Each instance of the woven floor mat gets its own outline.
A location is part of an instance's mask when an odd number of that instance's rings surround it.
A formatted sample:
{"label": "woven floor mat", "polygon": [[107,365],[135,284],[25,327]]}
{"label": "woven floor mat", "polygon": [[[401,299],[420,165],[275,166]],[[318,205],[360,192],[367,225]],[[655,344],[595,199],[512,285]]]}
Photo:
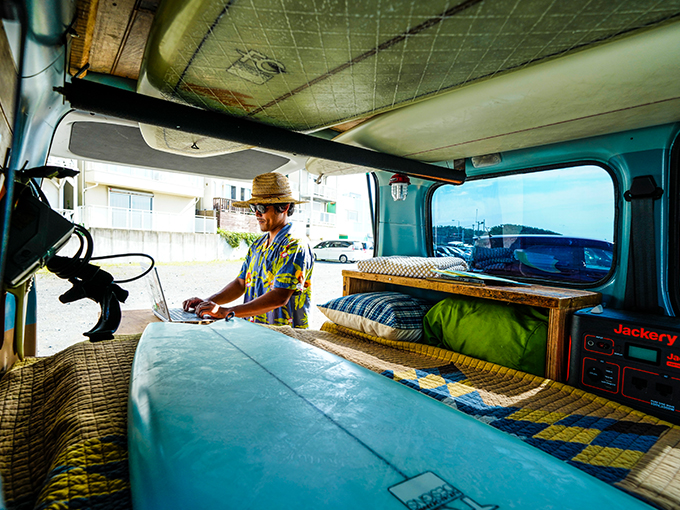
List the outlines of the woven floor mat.
{"label": "woven floor mat", "polygon": [[17,364],[1,378],[0,386],[0,471],[8,510],[73,508],[108,509],[131,508],[127,455],[127,401],[130,371],[137,340],[108,341],[96,343],[82,342],[48,358],[34,358]]}
{"label": "woven floor mat", "polygon": [[283,333],[322,348],[413,388],[512,435],[604,481],[664,508],[680,510],[680,428],[625,406],[560,383],[495,365],[446,350],[421,344],[393,341],[359,333],[327,321],[320,331],[275,328]]}

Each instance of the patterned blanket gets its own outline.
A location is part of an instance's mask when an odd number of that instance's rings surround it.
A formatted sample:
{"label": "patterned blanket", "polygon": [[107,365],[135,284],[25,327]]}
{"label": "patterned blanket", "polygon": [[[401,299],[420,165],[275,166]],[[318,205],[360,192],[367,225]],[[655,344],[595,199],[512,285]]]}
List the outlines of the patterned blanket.
{"label": "patterned blanket", "polygon": [[7,510],[41,509],[88,509],[107,510],[131,508],[128,468],[127,435],[127,401],[130,370],[137,342],[133,339],[95,343],[81,342],[49,358],[33,358],[17,364],[0,379],[0,466]]}
{"label": "patterned blanket", "polygon": [[[371,338],[326,322],[321,331],[297,330],[287,327],[272,327],[287,335],[325,349],[393,379],[521,439],[617,487],[665,509],[680,509],[680,428],[621,405],[553,381],[515,371],[430,346]],[[30,360],[17,365],[0,379],[0,468],[7,509],[122,509],[131,508],[127,459],[126,411],[130,369],[137,342],[135,338],[96,343],[83,342],[50,357]]]}

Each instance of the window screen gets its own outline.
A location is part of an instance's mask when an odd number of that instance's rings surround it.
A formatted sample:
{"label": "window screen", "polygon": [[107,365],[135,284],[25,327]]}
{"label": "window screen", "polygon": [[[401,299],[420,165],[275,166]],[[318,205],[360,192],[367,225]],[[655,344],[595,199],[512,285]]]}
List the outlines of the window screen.
{"label": "window screen", "polygon": [[615,194],[612,178],[606,170],[593,164],[572,167],[493,177],[465,182],[462,186],[444,185],[435,190],[432,201],[433,249],[435,256],[457,256],[466,260],[471,270],[502,276],[579,283],[592,283],[604,279],[611,269],[614,249]]}

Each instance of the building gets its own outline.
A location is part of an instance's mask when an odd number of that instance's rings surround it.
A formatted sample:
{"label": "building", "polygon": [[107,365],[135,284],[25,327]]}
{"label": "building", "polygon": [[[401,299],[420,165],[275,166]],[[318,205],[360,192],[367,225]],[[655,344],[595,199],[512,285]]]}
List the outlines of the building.
{"label": "building", "polygon": [[[217,233],[218,228],[229,231],[258,232],[258,224],[253,214],[246,209],[233,207],[233,202],[251,198],[251,181],[228,180],[192,174],[106,164],[92,161],[51,157],[47,164],[79,170],[78,176],[46,180],[41,187],[52,206],[70,220],[87,228],[95,240],[95,254],[130,252],[144,252],[161,261],[212,260],[233,256],[220,246],[219,236],[204,236]],[[296,235],[305,236],[313,243],[320,240],[336,239],[371,240],[371,227],[365,188],[362,195],[360,186],[343,186],[343,179],[366,178],[354,176],[322,178],[320,182],[305,170],[296,170],[288,174],[294,194],[307,202],[299,205],[291,219]],[[244,256],[240,251],[235,256]]]}

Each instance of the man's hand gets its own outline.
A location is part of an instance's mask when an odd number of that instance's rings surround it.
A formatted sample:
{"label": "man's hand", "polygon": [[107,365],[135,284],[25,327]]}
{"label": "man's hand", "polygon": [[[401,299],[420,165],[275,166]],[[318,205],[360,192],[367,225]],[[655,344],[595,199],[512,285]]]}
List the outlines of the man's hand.
{"label": "man's hand", "polygon": [[192,298],[185,300],[182,305],[183,309],[188,312],[196,308],[198,304],[199,304],[205,301],[204,300],[200,298],[196,297],[192,297]]}
{"label": "man's hand", "polygon": [[199,317],[203,318],[207,316],[217,319],[221,319],[226,317],[231,310],[230,308],[220,306],[216,303],[212,301],[203,301],[195,306],[195,312]]}

